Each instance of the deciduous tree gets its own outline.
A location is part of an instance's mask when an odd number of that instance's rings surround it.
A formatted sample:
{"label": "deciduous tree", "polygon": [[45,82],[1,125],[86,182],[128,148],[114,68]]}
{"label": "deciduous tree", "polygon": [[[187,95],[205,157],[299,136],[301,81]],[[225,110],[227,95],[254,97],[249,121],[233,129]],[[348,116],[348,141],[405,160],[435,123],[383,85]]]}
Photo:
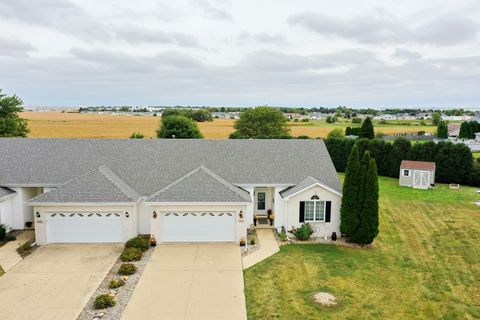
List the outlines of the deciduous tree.
{"label": "deciduous tree", "polygon": [[173,116],[162,117],[161,124],[160,128],[157,131],[157,138],[193,138],[198,139],[203,137],[196,123],[192,120],[184,116],[176,115],[171,115]]}
{"label": "deciduous tree", "polygon": [[9,96],[2,94],[2,90],[0,88],[0,137],[26,137],[30,130],[28,129],[27,120],[21,118],[17,113],[24,111],[22,106],[23,102],[20,98],[15,95]]}
{"label": "deciduous tree", "polygon": [[257,107],[252,109],[248,109],[240,113],[240,118],[235,122],[234,127],[235,131],[230,136],[231,139],[262,138],[290,138],[290,130],[287,123],[287,119],[281,111],[277,109],[269,107]]}

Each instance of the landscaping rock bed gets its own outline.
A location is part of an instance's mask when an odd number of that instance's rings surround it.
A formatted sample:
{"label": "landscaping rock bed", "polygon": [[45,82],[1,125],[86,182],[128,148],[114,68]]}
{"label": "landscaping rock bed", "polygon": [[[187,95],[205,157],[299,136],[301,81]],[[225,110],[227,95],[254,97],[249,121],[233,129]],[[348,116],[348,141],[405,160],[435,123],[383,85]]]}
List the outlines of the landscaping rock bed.
{"label": "landscaping rock bed", "polygon": [[[137,268],[137,270],[133,275],[127,276],[119,275],[117,272],[119,268],[124,262],[119,258],[109,272],[97,289],[77,319],[78,320],[113,320],[120,319],[123,312],[133,292],[154,249],[153,246],[143,253],[141,260],[132,262]],[[114,294],[115,298],[115,306],[101,310],[96,310],[94,307],[94,303],[97,296],[102,294]],[[126,279],[125,284],[119,288],[113,289],[109,288],[110,281],[119,278]]]}
{"label": "landscaping rock bed", "polygon": [[[247,232],[247,242],[245,247],[243,248],[242,249],[242,257],[244,257],[256,251],[260,248],[260,246],[256,232],[256,230],[254,229],[248,229]],[[255,243],[254,245],[251,245],[251,239],[254,239]]]}
{"label": "landscaping rock bed", "polygon": [[325,292],[318,292],[313,295],[313,299],[315,303],[325,306],[333,306],[337,305],[337,301],[336,297],[329,293]]}

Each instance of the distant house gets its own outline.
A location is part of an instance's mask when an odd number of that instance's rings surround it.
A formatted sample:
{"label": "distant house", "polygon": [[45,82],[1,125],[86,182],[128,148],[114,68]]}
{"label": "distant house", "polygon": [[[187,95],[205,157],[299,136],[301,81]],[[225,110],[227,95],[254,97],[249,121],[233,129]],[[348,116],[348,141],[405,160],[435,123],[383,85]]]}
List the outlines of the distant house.
{"label": "distant house", "polygon": [[399,182],[400,186],[406,186],[421,189],[427,189],[434,186],[435,182],[435,171],[436,167],[434,162],[412,161],[406,160],[402,160],[400,167],[400,173]]}
{"label": "distant house", "polygon": [[311,120],[321,120],[322,118],[322,113],[318,112],[311,112],[308,117]]}
{"label": "distant house", "polygon": [[460,130],[460,126],[462,126],[458,123],[449,123],[448,126],[448,137],[451,138],[458,138]]}

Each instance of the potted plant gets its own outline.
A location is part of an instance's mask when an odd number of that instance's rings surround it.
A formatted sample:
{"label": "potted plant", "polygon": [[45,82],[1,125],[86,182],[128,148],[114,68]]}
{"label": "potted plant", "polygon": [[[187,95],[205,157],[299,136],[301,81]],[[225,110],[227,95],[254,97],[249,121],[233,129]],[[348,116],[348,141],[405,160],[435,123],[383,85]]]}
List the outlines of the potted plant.
{"label": "potted plant", "polygon": [[253,222],[254,220],[254,226],[257,226],[258,216],[258,214],[255,214],[254,217]]}
{"label": "potted plant", "polygon": [[273,226],[274,216],[274,215],[271,209],[269,209],[267,210],[268,216],[268,218],[270,222],[270,225]]}
{"label": "potted plant", "polygon": [[152,235],[151,234],[150,240],[150,244],[152,247],[156,246],[157,242],[156,244],[156,240],[154,236]]}

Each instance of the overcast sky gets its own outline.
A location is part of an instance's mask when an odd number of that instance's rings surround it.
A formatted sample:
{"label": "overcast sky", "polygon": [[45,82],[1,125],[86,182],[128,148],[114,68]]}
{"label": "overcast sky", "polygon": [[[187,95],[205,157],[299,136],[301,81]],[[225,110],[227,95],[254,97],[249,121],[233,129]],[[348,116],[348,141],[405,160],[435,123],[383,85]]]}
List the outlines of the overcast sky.
{"label": "overcast sky", "polygon": [[476,0],[335,0],[178,0],[174,1],[118,0],[0,0],[0,87],[5,93],[18,95],[24,99],[26,105],[71,106],[90,105],[199,105],[252,106],[256,105],[295,106],[408,107],[471,107],[480,106],[480,1]]}

